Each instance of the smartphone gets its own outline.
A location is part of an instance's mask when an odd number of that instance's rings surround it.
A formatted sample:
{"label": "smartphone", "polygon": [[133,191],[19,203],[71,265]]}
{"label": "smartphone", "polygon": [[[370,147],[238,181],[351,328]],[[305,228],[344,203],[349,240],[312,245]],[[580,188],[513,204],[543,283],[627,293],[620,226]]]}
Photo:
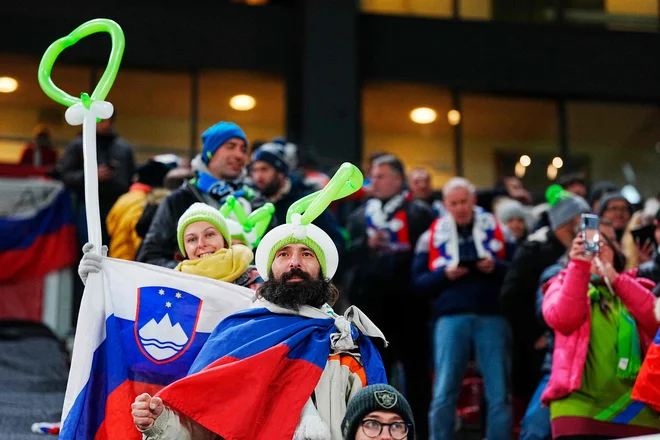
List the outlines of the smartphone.
{"label": "smartphone", "polygon": [[581,231],[582,237],[585,241],[585,253],[590,254],[598,254],[600,249],[599,246],[600,237],[599,230],[599,216],[592,214],[582,214],[581,219]]}
{"label": "smartphone", "polygon": [[641,247],[645,246],[649,242],[653,243],[655,240],[655,225],[651,224],[649,225],[643,226],[633,229],[630,231],[634,239]]}

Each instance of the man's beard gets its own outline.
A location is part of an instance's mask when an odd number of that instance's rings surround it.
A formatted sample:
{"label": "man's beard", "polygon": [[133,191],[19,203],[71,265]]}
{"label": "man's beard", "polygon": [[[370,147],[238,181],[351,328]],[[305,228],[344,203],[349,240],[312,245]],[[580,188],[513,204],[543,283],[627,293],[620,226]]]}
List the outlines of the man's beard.
{"label": "man's beard", "polygon": [[[336,299],[336,289],[333,288],[331,282],[323,279],[320,276],[314,279],[307,273],[300,269],[294,268],[282,275],[279,280],[274,279],[271,272],[268,280],[261,285],[258,291],[258,295],[268,301],[281,307],[297,311],[299,310],[301,306],[306,305],[317,308]],[[292,277],[300,277],[301,281],[288,282]]]}
{"label": "man's beard", "polygon": [[280,190],[282,186],[282,182],[281,182],[276,178],[275,178],[270,182],[262,189],[259,191],[266,197],[271,197],[276,195]]}

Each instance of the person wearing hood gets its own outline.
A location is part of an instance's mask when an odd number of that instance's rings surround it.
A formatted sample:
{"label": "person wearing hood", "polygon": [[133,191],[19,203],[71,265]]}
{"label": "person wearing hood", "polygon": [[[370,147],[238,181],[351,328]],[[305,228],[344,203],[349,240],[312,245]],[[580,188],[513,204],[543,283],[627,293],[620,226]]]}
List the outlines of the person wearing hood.
{"label": "person wearing hood", "polygon": [[604,195],[600,200],[598,213],[599,217],[611,222],[616,232],[617,240],[620,243],[624,233],[632,215],[632,207],[628,200],[620,193],[617,192]]}
{"label": "person wearing hood", "polygon": [[137,256],[136,261],[172,268],[176,267],[178,263],[174,258],[178,248],[177,237],[177,220],[193,203],[202,202],[218,209],[228,195],[234,195],[249,208],[254,207],[258,200],[257,193],[244,183],[244,169],[247,162],[248,140],[241,128],[232,122],[219,122],[208,129],[202,134],[203,148],[201,154],[191,161],[195,176],[181,187],[165,198],[159,205]]}
{"label": "person wearing hood", "polygon": [[495,214],[498,221],[505,226],[507,231],[510,232],[512,237],[517,244],[521,243],[528,235],[527,218],[528,216],[522,204],[516,200],[506,199],[500,202],[495,204]]}

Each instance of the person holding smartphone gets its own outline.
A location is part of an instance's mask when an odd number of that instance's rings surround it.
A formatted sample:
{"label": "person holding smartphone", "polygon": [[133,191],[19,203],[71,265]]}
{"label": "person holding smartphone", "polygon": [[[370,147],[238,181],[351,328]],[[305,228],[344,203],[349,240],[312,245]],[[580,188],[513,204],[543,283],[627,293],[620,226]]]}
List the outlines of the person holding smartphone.
{"label": "person holding smartphone", "polygon": [[631,401],[630,396],[646,351],[659,326],[654,314],[655,298],[649,289],[652,283],[623,272],[625,260],[602,225],[598,230],[588,227],[574,239],[568,257],[568,266],[544,286],[542,313],[546,323],[554,332],[554,349],[550,379],[541,399],[550,409],[553,439],[605,439],[630,437],[660,433],[660,419],[655,411],[640,402]]}
{"label": "person holding smartphone", "polygon": [[653,223],[654,232],[653,237],[654,238],[653,243],[656,249],[651,260],[640,265],[636,276],[653,280],[656,284],[656,287],[654,287],[653,292],[656,296],[660,296],[660,286],[657,285],[660,283],[660,252],[658,252],[657,248],[660,243],[660,211],[659,209],[655,215]]}

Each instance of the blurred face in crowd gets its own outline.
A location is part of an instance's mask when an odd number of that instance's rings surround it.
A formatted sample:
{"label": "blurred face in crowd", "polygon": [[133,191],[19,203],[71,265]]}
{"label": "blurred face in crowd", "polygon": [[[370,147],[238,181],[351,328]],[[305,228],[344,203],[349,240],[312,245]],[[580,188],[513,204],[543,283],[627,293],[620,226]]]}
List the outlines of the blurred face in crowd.
{"label": "blurred face in crowd", "polygon": [[371,166],[371,173],[372,195],[377,198],[383,200],[388,199],[401,192],[403,188],[403,176],[396,170],[388,164],[380,164]]}
{"label": "blurred face in crowd", "polygon": [[222,235],[216,227],[205,221],[199,221],[194,223],[189,224],[184,231],[184,246],[187,258],[191,260],[196,260],[208,256],[225,247],[225,241]]}
{"label": "blurred face in crowd", "polygon": [[98,121],[96,127],[97,133],[103,134],[107,134],[112,132],[113,124],[113,122],[111,118],[107,119],[102,119],[99,123]]}
{"label": "blurred face in crowd", "polygon": [[431,193],[431,182],[430,175],[424,170],[413,170],[410,174],[408,181],[408,185],[411,192],[414,198],[419,199],[426,199],[430,197]]}
{"label": "blurred face in crowd", "polygon": [[242,139],[236,138],[231,138],[219,147],[215,153],[211,158],[208,165],[210,172],[217,178],[223,180],[233,180],[239,177],[248,160],[246,143]]}
{"label": "blurred face in crowd", "polygon": [[587,190],[586,186],[582,183],[578,182],[575,182],[571,184],[566,186],[565,189],[567,191],[586,199],[587,195]]}
{"label": "blurred face in crowd", "polygon": [[384,440],[400,440],[407,439],[408,429],[402,417],[395,413],[390,411],[373,411],[362,418],[360,426],[356,432],[355,440],[369,440],[373,439]]}
{"label": "blurred face in crowd", "polygon": [[524,220],[520,218],[513,218],[508,220],[505,224],[517,241],[518,240],[525,236],[526,229],[526,225]]}
{"label": "blurred face in crowd", "polygon": [[622,200],[611,200],[607,205],[602,215],[602,218],[608,220],[616,230],[621,230],[625,229],[631,217],[631,214],[627,203]]}
{"label": "blurred face in crowd", "polygon": [[657,245],[660,246],[660,223],[658,220],[654,220],[655,230],[654,236]]}
{"label": "blurred face in crowd", "polygon": [[278,172],[273,166],[264,161],[256,161],[250,165],[250,176],[254,184],[259,191],[267,197],[276,194],[281,189],[287,177],[282,173]]}
{"label": "blurred face in crowd", "polygon": [[444,204],[446,209],[453,217],[457,225],[465,226],[471,223],[473,219],[473,209],[475,202],[475,194],[471,193],[469,189],[462,187],[457,187],[444,195]]}

